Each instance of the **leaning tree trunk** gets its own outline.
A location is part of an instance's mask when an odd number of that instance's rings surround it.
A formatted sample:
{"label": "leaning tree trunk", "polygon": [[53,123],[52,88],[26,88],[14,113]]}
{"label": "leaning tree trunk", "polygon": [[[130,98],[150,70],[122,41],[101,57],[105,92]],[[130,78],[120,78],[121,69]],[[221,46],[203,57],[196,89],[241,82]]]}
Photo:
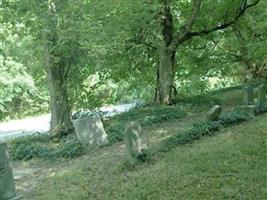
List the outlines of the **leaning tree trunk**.
{"label": "leaning tree trunk", "polygon": [[58,28],[57,13],[57,7],[56,3],[52,0],[48,0],[48,29],[46,37],[46,65],[48,80],[49,91],[50,99],[51,117],[50,134],[55,135],[61,134],[69,131],[72,127],[71,118],[70,120],[71,111],[69,102],[68,98],[67,85],[67,67],[61,57],[63,56],[57,54],[58,33],[57,26]]}
{"label": "leaning tree trunk", "polygon": [[159,63],[157,73],[157,96],[158,94],[157,100],[160,104],[165,105],[169,105],[171,104],[172,96],[172,92],[174,84],[175,72],[174,68],[175,64],[175,51],[169,50],[171,49],[165,46],[166,45],[162,45],[158,48],[159,58]]}
{"label": "leaning tree trunk", "polygon": [[48,72],[48,80],[50,99],[51,117],[50,134],[52,135],[56,135],[68,132],[72,128],[72,124],[70,119],[71,115],[70,106],[68,98],[68,95],[66,83],[66,77],[64,77],[64,66],[58,66],[48,65],[47,74]]}

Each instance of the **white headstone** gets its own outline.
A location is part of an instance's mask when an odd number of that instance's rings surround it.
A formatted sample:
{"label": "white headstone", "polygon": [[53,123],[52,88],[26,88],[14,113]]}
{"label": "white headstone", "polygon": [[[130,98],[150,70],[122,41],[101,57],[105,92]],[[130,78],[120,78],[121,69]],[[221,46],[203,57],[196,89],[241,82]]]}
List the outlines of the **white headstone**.
{"label": "white headstone", "polygon": [[212,107],[208,112],[207,116],[208,120],[213,121],[214,121],[218,120],[222,111],[222,107],[218,105],[216,105]]}
{"label": "white headstone", "polygon": [[73,123],[76,134],[80,142],[88,147],[93,147],[107,145],[108,143],[108,136],[106,133],[99,115],[91,115],[93,116],[89,116],[78,119],[72,121]]}
{"label": "white headstone", "polygon": [[126,126],[125,130],[124,139],[126,146],[126,148],[131,160],[134,160],[138,158],[144,154],[144,150],[146,150],[148,146],[147,147],[148,140],[143,131],[139,123],[137,122],[131,122]]}

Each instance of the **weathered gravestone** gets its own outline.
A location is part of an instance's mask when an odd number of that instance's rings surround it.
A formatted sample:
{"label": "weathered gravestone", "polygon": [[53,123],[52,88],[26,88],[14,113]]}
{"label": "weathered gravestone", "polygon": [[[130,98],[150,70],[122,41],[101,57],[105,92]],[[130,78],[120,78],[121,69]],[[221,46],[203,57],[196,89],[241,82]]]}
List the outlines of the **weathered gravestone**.
{"label": "weathered gravestone", "polygon": [[210,121],[217,121],[219,118],[222,112],[222,107],[218,105],[213,106],[209,111],[208,110],[207,119]]}
{"label": "weathered gravestone", "polygon": [[74,126],[75,131],[78,138],[81,143],[90,148],[106,145],[108,144],[108,137],[103,126],[100,116],[96,114],[94,115],[88,116],[80,118],[77,119],[72,121]]}
{"label": "weathered gravestone", "polygon": [[140,124],[137,122],[131,122],[125,127],[124,139],[126,146],[127,151],[130,161],[134,162],[135,160],[140,159],[142,160],[143,156],[145,156],[145,152],[144,152],[147,148],[148,143],[148,139],[145,135],[142,129]]}
{"label": "weathered gravestone", "polygon": [[265,105],[266,103],[266,86],[265,84],[261,84],[257,89],[257,106],[261,107]]}
{"label": "weathered gravestone", "polygon": [[253,87],[249,85],[247,86],[246,86],[242,89],[244,90],[243,103],[245,105],[253,105],[254,103]]}
{"label": "weathered gravestone", "polygon": [[14,178],[13,176],[13,172],[9,162],[9,159],[7,153],[7,144],[0,141],[0,200],[15,200],[22,199],[22,197],[21,196],[17,196],[15,188]]}

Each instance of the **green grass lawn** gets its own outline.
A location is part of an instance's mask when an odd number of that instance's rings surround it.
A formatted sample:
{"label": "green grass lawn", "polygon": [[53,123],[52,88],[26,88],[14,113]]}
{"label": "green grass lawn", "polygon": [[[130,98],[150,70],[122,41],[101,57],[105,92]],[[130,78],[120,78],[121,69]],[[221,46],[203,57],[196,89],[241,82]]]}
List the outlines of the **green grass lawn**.
{"label": "green grass lawn", "polygon": [[129,200],[145,200],[149,199],[154,200],[201,199],[245,199],[252,200],[257,199],[262,200],[267,199],[267,115],[263,115],[241,125],[221,130],[220,134],[213,137],[205,137],[198,141],[182,146],[180,146],[167,153],[160,153],[150,162],[142,165],[138,165],[134,168],[125,166],[125,158],[124,145],[120,143],[100,149],[85,156],[69,161],[64,161],[55,169],[55,173],[48,174],[46,178],[40,182],[33,192],[22,192],[26,199],[39,200],[86,200],[90,199],[97,200],[118,200],[122,199]]}

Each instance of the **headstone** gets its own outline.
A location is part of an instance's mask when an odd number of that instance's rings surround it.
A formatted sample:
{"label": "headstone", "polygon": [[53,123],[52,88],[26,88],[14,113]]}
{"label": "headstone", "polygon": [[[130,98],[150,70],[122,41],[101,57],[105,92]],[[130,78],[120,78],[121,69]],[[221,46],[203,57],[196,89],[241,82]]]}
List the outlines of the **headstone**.
{"label": "headstone", "polygon": [[148,146],[148,140],[143,131],[140,124],[137,122],[131,122],[126,126],[125,130],[124,139],[125,142],[128,155],[131,161],[135,161],[136,159],[141,158]]}
{"label": "headstone", "polygon": [[74,126],[75,132],[79,141],[84,145],[90,148],[106,145],[108,144],[108,136],[106,133],[104,128],[100,117],[96,114],[97,115],[93,115],[77,119],[72,121]]}
{"label": "headstone", "polygon": [[0,200],[15,200],[22,199],[22,197],[21,196],[17,196],[15,188],[15,184],[14,180],[13,173],[12,169],[10,165],[9,160],[7,153],[7,144],[0,141]]}
{"label": "headstone", "polygon": [[253,87],[249,85],[245,86],[243,90],[244,90],[244,94],[243,101],[244,105],[253,105],[254,103],[253,91]]}
{"label": "headstone", "polygon": [[207,119],[210,121],[217,121],[219,118],[222,112],[222,107],[218,105],[213,106],[209,111],[208,110]]}
{"label": "headstone", "polygon": [[266,103],[266,86],[267,85],[264,84],[260,85],[257,89],[258,93],[257,91],[257,106],[258,106],[260,107],[265,105]]}

